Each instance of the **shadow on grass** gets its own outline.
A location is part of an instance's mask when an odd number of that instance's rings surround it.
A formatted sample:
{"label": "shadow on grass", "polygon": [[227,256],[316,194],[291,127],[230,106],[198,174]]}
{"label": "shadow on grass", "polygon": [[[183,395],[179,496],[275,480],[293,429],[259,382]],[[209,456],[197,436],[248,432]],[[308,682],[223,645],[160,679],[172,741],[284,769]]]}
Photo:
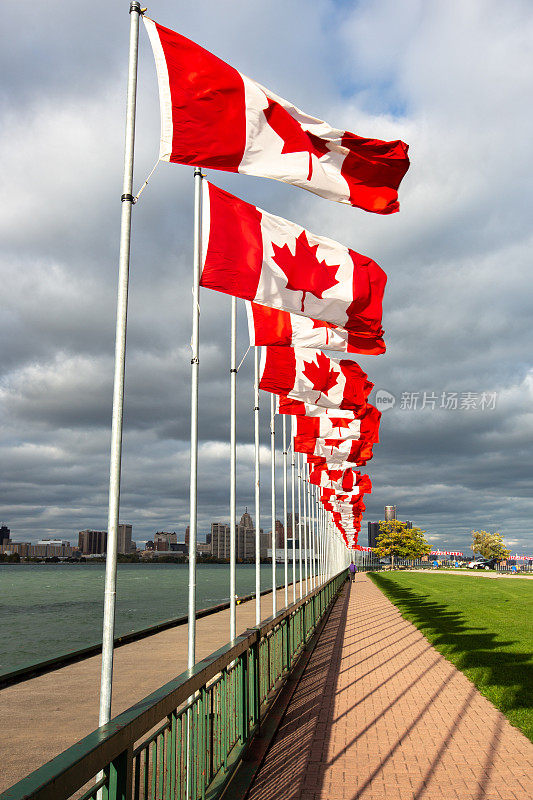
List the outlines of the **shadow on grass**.
{"label": "shadow on grass", "polygon": [[453,610],[453,597],[449,606],[432,600],[430,596],[399,585],[392,579],[376,572],[372,577],[373,581],[398,608],[404,617],[413,623],[426,637],[436,649],[471,679],[481,692],[533,741],[533,666],[530,653],[507,649],[520,644],[517,640],[505,640],[488,628],[472,626],[460,611]]}

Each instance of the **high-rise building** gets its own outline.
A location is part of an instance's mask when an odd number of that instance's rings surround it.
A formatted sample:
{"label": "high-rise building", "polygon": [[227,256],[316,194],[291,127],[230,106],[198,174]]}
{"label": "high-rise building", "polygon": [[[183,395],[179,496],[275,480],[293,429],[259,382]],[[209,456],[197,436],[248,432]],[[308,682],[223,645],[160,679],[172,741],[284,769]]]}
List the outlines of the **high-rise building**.
{"label": "high-rise building", "polygon": [[372,548],[376,547],[376,541],[379,534],[379,522],[372,522],[368,521],[368,546]]}
{"label": "high-rise building", "polygon": [[118,535],[117,552],[120,554],[127,554],[131,552],[135,549],[135,545],[132,542],[132,524],[118,524]]}
{"label": "high-rise building", "polygon": [[255,559],[255,528],[253,520],[246,508],[237,526],[237,541],[236,556],[238,560],[246,560],[250,561]]}
{"label": "high-rise building", "polygon": [[82,555],[96,555],[106,553],[107,545],[107,531],[96,531],[87,529],[78,533],[78,549],[81,551]]}
{"label": "high-rise building", "polygon": [[[287,535],[289,539],[293,539],[292,522],[292,513],[289,512],[287,522]],[[298,534],[299,515],[295,511],[295,522],[296,534]]]}
{"label": "high-rise building", "polygon": [[[368,546],[373,548],[376,547],[376,541],[380,533],[379,526],[379,522],[372,522],[368,521]],[[395,521],[402,522],[396,518],[396,506],[385,506],[385,521]],[[406,521],[402,523],[407,529],[412,529],[413,525],[412,521]]]}
{"label": "high-rise building", "polygon": [[275,525],[275,531],[276,547],[283,549],[284,547],[284,525],[280,520],[276,520]]}
{"label": "high-rise building", "polygon": [[[242,561],[253,561],[255,557],[255,528],[253,519],[246,508],[239,521],[236,525],[236,559]],[[227,523],[213,522],[211,526],[211,532],[207,536],[207,544],[211,544],[211,554],[216,558],[230,560],[230,527]],[[267,541],[262,539],[263,534],[260,530],[260,557],[266,557]]]}
{"label": "high-rise building", "polygon": [[8,544],[10,539],[10,529],[5,525],[1,525],[0,528],[0,546],[5,545],[3,544]]}
{"label": "high-rise building", "polygon": [[211,551],[214,558],[221,559],[230,559],[230,529],[228,524],[217,522],[213,522],[211,525]]}

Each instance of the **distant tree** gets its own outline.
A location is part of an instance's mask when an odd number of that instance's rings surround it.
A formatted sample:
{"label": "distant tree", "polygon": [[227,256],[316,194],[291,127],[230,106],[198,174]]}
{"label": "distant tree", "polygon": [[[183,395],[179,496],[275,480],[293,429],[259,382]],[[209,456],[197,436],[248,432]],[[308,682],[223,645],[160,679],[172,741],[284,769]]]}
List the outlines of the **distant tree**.
{"label": "distant tree", "polygon": [[424,535],[426,532],[417,527],[409,528],[403,522],[396,520],[379,522],[380,533],[376,541],[376,546],[373,550],[379,557],[390,556],[393,569],[395,557],[414,559],[421,558],[432,550]]}
{"label": "distant tree", "polygon": [[472,550],[474,554],[478,554],[488,559],[495,558],[502,560],[508,558],[511,552],[504,544],[502,535],[498,532],[491,533],[483,530],[478,531],[472,531]]}

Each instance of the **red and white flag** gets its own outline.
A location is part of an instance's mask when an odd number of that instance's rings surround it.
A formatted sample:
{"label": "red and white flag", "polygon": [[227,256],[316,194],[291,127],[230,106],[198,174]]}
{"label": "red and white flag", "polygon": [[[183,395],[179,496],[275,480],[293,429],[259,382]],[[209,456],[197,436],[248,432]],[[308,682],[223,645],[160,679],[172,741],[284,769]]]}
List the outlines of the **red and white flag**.
{"label": "red and white flag", "polygon": [[378,335],[373,334],[353,333],[325,321],[313,319],[245,300],[251,346],[290,346],[374,355],[383,354],[386,349],[382,336],[383,332]]}
{"label": "red and white flag", "polygon": [[387,142],[358,136],[350,132],[332,128],[328,123],[308,115],[190,40],[144,16],[144,20],[154,53],[158,80],[161,112],[160,159],[168,161],[271,178],[301,187],[325,198],[382,214],[392,213],[399,210],[397,189],[409,165],[407,145],[400,141]]}
{"label": "red and white flag", "polygon": [[363,440],[313,439],[309,437],[294,437],[294,452],[300,452],[326,459],[329,465],[351,465],[364,466],[373,456],[373,444]]}
{"label": "red and white flag", "polygon": [[308,461],[313,465],[310,475],[309,482],[315,485],[318,485],[325,488],[332,489],[335,494],[363,494],[372,492],[372,484],[368,475],[363,475],[359,472],[351,468],[334,468],[338,465],[330,465],[323,459],[308,458]]}
{"label": "red and white flag", "polygon": [[381,337],[382,300],[387,276],[374,261],[330,239],[310,233],[297,224],[267,213],[204,180],[203,187],[202,243],[202,263],[201,286],[257,303],[337,325],[350,332]]}
{"label": "red and white flag", "polygon": [[[322,410],[322,413],[306,416],[296,415],[296,435],[300,437],[327,439],[362,439],[376,444],[379,440],[379,428],[381,413],[372,405],[367,403],[361,414],[356,417],[347,412],[342,414],[329,410]],[[284,398],[280,398],[280,407]]]}
{"label": "red and white flag", "polygon": [[367,379],[367,375],[355,361],[347,360],[334,361],[321,352],[287,347],[267,347],[262,349],[259,389],[299,400],[326,408],[347,409],[356,412],[362,411],[366,405],[367,398],[373,386]]}

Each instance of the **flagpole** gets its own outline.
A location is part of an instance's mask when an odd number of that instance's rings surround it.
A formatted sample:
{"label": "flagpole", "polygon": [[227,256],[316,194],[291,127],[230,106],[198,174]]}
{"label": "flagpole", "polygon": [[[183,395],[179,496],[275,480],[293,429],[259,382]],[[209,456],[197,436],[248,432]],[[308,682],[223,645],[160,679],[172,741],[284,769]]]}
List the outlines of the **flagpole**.
{"label": "flagpole", "polygon": [[276,515],[275,478],[275,405],[274,394],[270,393],[270,412],[271,454],[271,504],[272,526],[271,538],[272,540],[272,615],[276,617],[277,609],[276,584],[276,533],[275,529]]}
{"label": "flagpole", "polygon": [[298,453],[297,463],[298,475],[298,528],[299,550],[299,599],[302,599],[303,595],[303,569],[302,550],[303,546],[302,525],[302,510],[301,485],[302,481],[301,474],[301,454]]}
{"label": "flagpole", "polygon": [[231,296],[231,330],[230,353],[230,642],[236,638],[236,376],[237,372],[236,359],[236,296]]}
{"label": "flagpole", "polygon": [[291,498],[292,520],[292,584],[293,588],[292,592],[294,604],[296,601],[296,531],[295,508],[295,463],[294,440],[294,416],[291,415]]}
{"label": "flagpole", "polygon": [[189,541],[188,626],[188,669],[192,668],[196,661],[196,570],[197,548],[197,484],[198,462],[198,392],[199,370],[199,294],[201,237],[202,172],[197,166],[194,171],[194,198],[193,291],[191,351],[191,403],[190,426],[190,487],[189,510]]}
{"label": "flagpole", "polygon": [[284,565],[285,607],[288,607],[288,535],[287,526],[288,522],[287,503],[287,442],[286,419],[287,415],[283,414],[282,419],[283,451],[283,487],[284,529]]}
{"label": "flagpole", "polygon": [[309,496],[310,520],[311,529],[310,530],[311,534],[310,539],[310,552],[311,562],[310,567],[311,585],[311,589],[314,590],[316,586],[316,565],[315,554],[316,556],[315,547],[315,509],[314,494],[312,485],[309,482],[308,486]]}
{"label": "flagpole", "polygon": [[108,526],[103,623],[99,725],[105,724],[111,717],[114,633],[116,593],[117,537],[119,518],[125,369],[127,316],[131,230],[131,216],[134,199],[132,194],[133,184],[136,101],[140,3],[135,0],[130,5],[130,30],[123,185],[120,240],[116,324],[114,380],[109,485]]}
{"label": "flagpole", "polygon": [[307,508],[306,497],[307,493],[306,488],[306,464],[305,459],[302,458],[303,462],[303,473],[302,477],[303,481],[302,491],[303,499],[303,513],[304,535],[304,568],[305,594],[307,595],[309,590],[308,585],[308,536],[307,513]]}
{"label": "flagpole", "polygon": [[254,436],[255,458],[255,622],[258,626],[261,621],[260,554],[260,469],[259,408],[259,348],[255,346],[254,351]]}

